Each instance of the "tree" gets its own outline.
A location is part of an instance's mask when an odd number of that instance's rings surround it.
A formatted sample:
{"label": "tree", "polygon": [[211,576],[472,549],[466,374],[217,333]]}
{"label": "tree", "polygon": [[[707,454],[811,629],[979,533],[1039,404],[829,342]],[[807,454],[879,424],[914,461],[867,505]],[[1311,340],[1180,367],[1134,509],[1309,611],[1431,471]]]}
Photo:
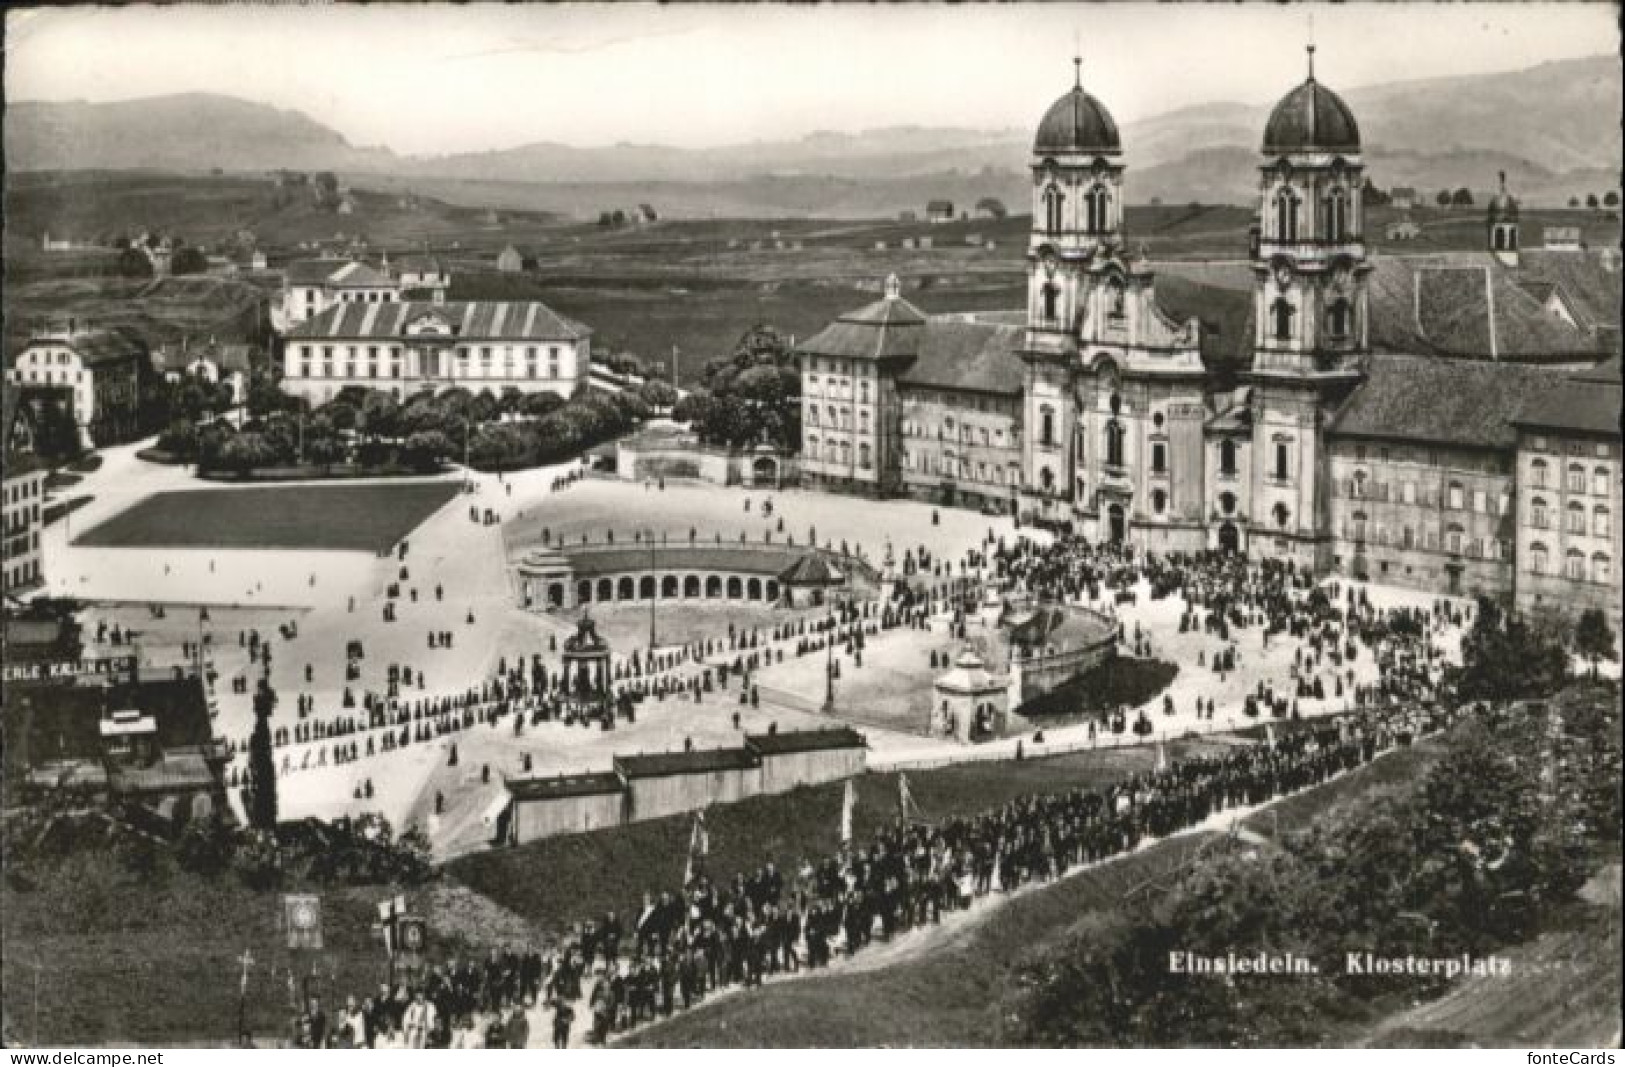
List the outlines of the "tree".
{"label": "tree", "polygon": [[1571,196],[1568,201],[1568,207],[1573,208],[1578,208],[1581,206],[1581,202],[1577,196]]}
{"label": "tree", "polygon": [[566,402],[564,398],[550,391],[543,391],[527,395],[521,400],[520,409],[524,414],[533,418],[539,418],[552,413],[565,406]]}
{"label": "tree", "polygon": [[267,440],[264,434],[255,432],[243,432],[235,435],[221,446],[219,454],[220,465],[234,472],[240,477],[244,477],[256,469],[273,465],[277,458],[276,450]]}
{"label": "tree", "polygon": [[173,253],[170,266],[171,274],[176,276],[200,274],[206,272],[208,268],[207,259],[203,252],[196,248],[186,247],[180,249]]}
{"label": "tree", "polygon": [[1603,611],[1597,608],[1591,608],[1584,611],[1578,619],[1574,635],[1575,651],[1590,663],[1593,677],[1597,676],[1599,660],[1615,661],[1616,657],[1614,648],[1615,636]]}
{"label": "tree", "polygon": [[1441,190],[1436,197],[1436,201],[1439,206],[1447,208],[1451,205],[1452,199],[1452,195],[1449,190]]}
{"label": "tree", "polygon": [[668,409],[677,401],[678,395],[676,389],[668,383],[660,380],[648,380],[636,389],[636,393],[651,409],[662,410]]}
{"label": "tree", "polygon": [[147,279],[153,276],[153,267],[151,261],[145,253],[138,249],[126,248],[117,256],[116,267],[119,275],[126,278],[137,279]]}
{"label": "tree", "polygon": [[1456,190],[1452,196],[1451,200],[1452,206],[1472,206],[1474,201],[1470,190],[1465,187],[1461,187]]}
{"label": "tree", "polygon": [[336,206],[339,199],[337,177],[330,171],[323,171],[316,174],[312,179],[317,206],[328,207]]}
{"label": "tree", "polygon": [[1366,178],[1361,191],[1362,203],[1367,206],[1386,206],[1392,202],[1391,195],[1375,185],[1370,178]]}
{"label": "tree", "polygon": [[1546,696],[1558,689],[1566,677],[1567,653],[1559,642],[1544,634],[1526,618],[1516,613],[1504,613],[1499,604],[1487,597],[1480,597],[1472,630],[1463,639],[1459,692],[1463,698],[1504,701]]}
{"label": "tree", "polygon": [[1007,209],[1000,199],[992,197],[982,197],[975,205],[977,213],[986,215],[994,219],[1004,219],[1008,213]]}
{"label": "tree", "polygon": [[1611,190],[1604,194],[1602,202],[1604,206],[1611,208],[1619,207],[1620,201],[1620,197],[1617,191]]}
{"label": "tree", "polygon": [[1599,207],[1599,201],[1597,195],[1593,193],[1586,196],[1586,206],[1591,209],[1595,209]]}
{"label": "tree", "polygon": [[35,449],[38,454],[50,461],[64,461],[77,456],[81,450],[80,433],[71,408],[55,395],[49,395],[37,402],[35,408],[36,420]]}
{"label": "tree", "polygon": [[251,827],[259,830],[274,831],[278,822],[278,810],[276,776],[269,722],[278,698],[266,679],[262,678],[253,699],[255,723],[250,739],[249,764],[250,793],[246,805]]}
{"label": "tree", "polygon": [[415,470],[426,472],[434,470],[447,455],[451,454],[454,448],[453,442],[447,435],[438,431],[427,431],[412,434],[402,443],[400,457],[402,462]]}

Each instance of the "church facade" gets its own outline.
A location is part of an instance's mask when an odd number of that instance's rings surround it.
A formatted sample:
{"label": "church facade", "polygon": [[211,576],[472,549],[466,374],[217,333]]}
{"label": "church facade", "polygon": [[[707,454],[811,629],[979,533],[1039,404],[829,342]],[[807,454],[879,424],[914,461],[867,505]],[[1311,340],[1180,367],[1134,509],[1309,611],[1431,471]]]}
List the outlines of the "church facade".
{"label": "church facade", "polygon": [[[1599,307],[1618,260],[1544,260],[1518,250],[1516,202],[1502,189],[1489,206],[1483,262],[1461,255],[1378,262],[1367,245],[1361,191],[1366,179],[1358,125],[1347,104],[1315,78],[1311,48],[1309,76],[1276,105],[1263,132],[1255,218],[1244,266],[1225,265],[1222,284],[1156,271],[1124,228],[1126,171],[1119,132],[1107,109],[1077,81],[1040,121],[1031,159],[1032,227],[1026,258],[1027,305],[1021,315],[925,315],[889,280],[883,299],[840,318],[799,345],[804,400],[803,481],[834,490],[996,508],[1032,522],[1155,551],[1223,550],[1439,592],[1512,594],[1519,583],[1519,415],[1535,399],[1572,388],[1572,373],[1603,361],[1618,344],[1618,306]],[[1618,544],[1589,546],[1586,569],[1538,575],[1546,585],[1568,573],[1591,586],[1582,601],[1618,600]],[[1619,435],[1590,445],[1587,485],[1618,482]],[[1611,498],[1586,504],[1588,520],[1613,533]],[[1590,316],[1551,314],[1555,291]]]}

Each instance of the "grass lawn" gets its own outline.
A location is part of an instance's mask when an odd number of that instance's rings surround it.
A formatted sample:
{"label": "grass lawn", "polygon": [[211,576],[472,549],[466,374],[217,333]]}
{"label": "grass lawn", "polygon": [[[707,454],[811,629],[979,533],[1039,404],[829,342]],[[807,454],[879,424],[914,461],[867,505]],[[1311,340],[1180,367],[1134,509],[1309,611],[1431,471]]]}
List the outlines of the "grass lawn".
{"label": "grass lawn", "polygon": [[97,547],[262,549],[267,548],[384,552],[459,492],[456,483],[442,482],[392,485],[261,487],[239,489],[165,492],[153,495],[80,536],[74,544]]}
{"label": "grass lawn", "polygon": [[[624,919],[637,913],[643,891],[677,887],[684,868],[693,817],[681,815],[594,833],[555,837],[512,848],[472,854],[452,861],[446,868],[448,875],[542,928],[552,930],[614,910]],[[752,871],[770,859],[783,871],[794,870],[803,858],[819,858],[837,850],[844,784],[837,782],[715,807],[706,812],[711,851],[707,867],[714,878],[729,880],[736,871]],[[1155,748],[1142,746],[1041,759],[976,763],[908,773],[911,792],[924,818],[935,820],[984,811],[1026,794],[1054,793],[1083,786],[1102,785],[1153,768]],[[898,818],[897,774],[871,774],[858,777],[854,833],[861,839]],[[1175,741],[1166,746],[1172,759],[1221,748],[1204,741]]]}

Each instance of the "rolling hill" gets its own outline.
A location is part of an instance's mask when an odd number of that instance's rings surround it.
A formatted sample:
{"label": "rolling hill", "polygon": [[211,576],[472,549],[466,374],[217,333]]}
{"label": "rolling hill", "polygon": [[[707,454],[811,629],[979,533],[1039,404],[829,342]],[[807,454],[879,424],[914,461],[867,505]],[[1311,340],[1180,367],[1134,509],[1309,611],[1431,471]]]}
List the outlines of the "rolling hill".
{"label": "rolling hill", "polygon": [[[586,148],[542,142],[495,151],[430,157],[401,157],[386,149],[358,147],[306,115],[223,96],[187,94],[102,104],[22,102],[10,105],[5,126],[6,162],[18,171],[85,169],[256,172],[278,167],[411,179],[574,184],[801,182],[891,183],[910,205],[936,193],[933,184],[972,185],[990,195],[1022,198],[1030,140],[1028,130],[982,130],[904,126],[853,133],[818,132],[793,140],[697,149],[627,144]],[[1548,62],[1519,71],[1385,83],[1342,92],[1361,123],[1369,170],[1380,186],[1411,185],[1426,192],[1463,185],[1486,194],[1504,169],[1521,197],[1532,203],[1554,203],[1619,186],[1621,74],[1614,56]],[[1271,105],[1215,102],[1125,123],[1123,130],[1134,200],[1245,202],[1251,198],[1258,140]],[[889,206],[896,195],[854,196],[823,189],[782,207],[789,214],[850,210],[865,198]]]}

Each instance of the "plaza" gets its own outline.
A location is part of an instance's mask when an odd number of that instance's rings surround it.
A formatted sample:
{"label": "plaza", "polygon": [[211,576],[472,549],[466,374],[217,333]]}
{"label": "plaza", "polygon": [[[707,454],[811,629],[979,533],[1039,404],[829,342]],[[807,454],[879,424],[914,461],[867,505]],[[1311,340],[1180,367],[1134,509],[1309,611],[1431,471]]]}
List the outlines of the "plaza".
{"label": "plaza", "polygon": [[[737,744],[743,734],[829,725],[823,703],[826,662],[838,663],[833,715],[864,730],[872,768],[898,768],[1126,743],[1246,726],[1242,703],[1263,685],[1285,692],[1293,685],[1301,643],[1248,630],[1234,641],[1237,668],[1221,676],[1205,666],[1226,644],[1208,633],[1181,631],[1182,599],[1152,597],[1143,579],[1125,598],[1104,589],[1074,602],[1122,625],[1125,648],[1179,667],[1171,684],[1139,707],[1155,726],[1150,736],[1114,735],[1081,721],[967,747],[928,730],[933,651],[944,668],[967,644],[989,644],[976,620],[956,639],[946,591],[976,589],[978,569],[966,564],[1022,537],[1045,544],[1049,536],[1000,518],[908,501],[877,501],[793,490],[764,491],[688,482],[640,483],[590,476],[569,464],[515,474],[471,476],[463,493],[458,478],[374,488],[370,492],[444,501],[415,527],[390,532],[407,553],[282,547],[205,547],[207,526],[193,531],[197,547],[104,547],[54,531],[48,587],[86,602],[81,619],[88,643],[117,631],[150,671],[189,665],[192,642],[206,640],[218,734],[234,746],[236,782],[243,781],[253,685],[264,674],[280,699],[271,723],[291,733],[276,749],[282,818],[381,812],[396,825],[425,827],[441,857],[489,847],[489,812],[510,778],[608,770],[613,757]],[[650,647],[649,600],[612,598],[565,610],[526,605],[519,582],[521,562],[541,544],[639,548],[650,540],[695,546],[817,546],[877,574],[889,552],[922,562],[903,583],[928,607],[920,625],[868,626],[858,656],[846,642],[797,655],[798,645],[830,618],[831,607],[726,596],[653,603],[656,652],[671,659],[665,691],[651,691],[612,729],[490,715],[481,687],[534,658],[551,671],[583,611],[589,612],[620,670]],[[332,733],[365,717],[366,694],[387,693],[405,668],[413,681],[392,691],[401,701],[458,701],[457,726],[418,743],[372,752],[372,737],[394,730]],[[97,501],[74,521],[83,529],[118,516],[114,503],[147,509],[187,491],[173,469],[158,469],[113,451],[106,468],[86,480]],[[728,676],[747,634],[757,634],[764,663],[749,678],[753,693]],[[1327,667],[1324,698],[1297,701],[1304,717],[1346,710]],[[1376,605],[1427,607],[1436,598],[1369,586]],[[844,599],[879,620],[877,592],[869,581],[856,583]],[[1368,656],[1346,666],[1348,687],[1378,682],[1378,665]],[[210,487],[210,512],[244,514],[225,498],[263,488]],[[338,761],[335,743],[355,740],[372,754]],[[1198,700],[1217,704],[1211,719],[1198,714]],[[715,673],[715,689],[699,687],[699,677]],[[1456,637],[1439,650],[1453,659]]]}

